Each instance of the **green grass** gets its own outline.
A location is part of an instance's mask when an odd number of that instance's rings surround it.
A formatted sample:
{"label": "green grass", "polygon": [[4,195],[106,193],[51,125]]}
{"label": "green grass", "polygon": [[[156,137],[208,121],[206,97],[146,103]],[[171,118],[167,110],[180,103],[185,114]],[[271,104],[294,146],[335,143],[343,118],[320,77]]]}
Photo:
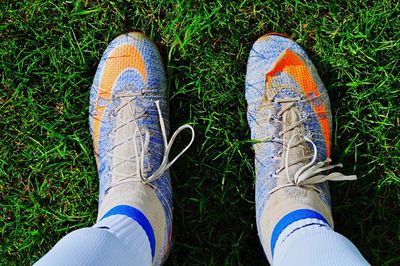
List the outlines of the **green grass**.
{"label": "green grass", "polygon": [[[373,265],[400,265],[400,241],[400,91],[399,87],[400,47],[400,5],[394,1],[260,1],[111,1],[22,1],[2,0],[0,4],[0,229],[0,265],[26,265],[34,262],[49,250],[61,237],[75,229],[92,225],[96,218],[98,182],[88,127],[88,110],[89,90],[99,60],[108,43],[118,35],[139,28],[157,42],[166,63],[171,100],[171,124],[173,129],[186,122],[194,124],[197,135],[194,146],[172,169],[174,188],[174,228],[173,249],[167,265],[267,265],[258,239],[255,225],[253,157],[246,118],[244,87],[246,60],[252,44],[258,37],[269,31],[281,32],[289,35],[307,50],[330,93],[335,123],[334,160],[345,163],[344,173],[357,173],[359,181],[332,185],[333,209],[337,230],[350,238]],[[183,147],[186,142],[182,138],[177,146]]]}

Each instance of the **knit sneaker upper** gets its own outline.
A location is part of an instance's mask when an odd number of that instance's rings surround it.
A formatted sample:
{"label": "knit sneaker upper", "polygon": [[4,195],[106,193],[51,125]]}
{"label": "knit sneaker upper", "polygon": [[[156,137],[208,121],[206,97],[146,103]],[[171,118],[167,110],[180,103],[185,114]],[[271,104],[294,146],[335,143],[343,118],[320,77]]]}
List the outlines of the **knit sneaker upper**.
{"label": "knit sneaker upper", "polygon": [[[153,260],[154,264],[161,264],[166,257],[171,239],[172,227],[172,191],[169,171],[168,154],[176,133],[170,143],[166,140],[169,130],[167,94],[165,71],[158,51],[154,44],[142,33],[130,33],[119,36],[111,42],[104,53],[97,70],[91,90],[90,105],[90,126],[100,182],[99,201],[99,220],[110,208],[120,204],[131,205],[143,212],[152,225],[156,239],[155,254]],[[185,126],[177,131],[188,128]]]}

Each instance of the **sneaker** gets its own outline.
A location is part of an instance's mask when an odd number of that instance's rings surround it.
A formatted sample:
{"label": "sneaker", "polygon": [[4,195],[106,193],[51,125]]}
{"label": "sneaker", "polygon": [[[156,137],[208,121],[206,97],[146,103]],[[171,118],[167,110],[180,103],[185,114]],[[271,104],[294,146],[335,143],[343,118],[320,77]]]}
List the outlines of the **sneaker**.
{"label": "sneaker", "polygon": [[[100,61],[91,90],[90,99],[90,127],[100,183],[98,221],[115,214],[123,214],[131,217],[143,227],[149,239],[153,261],[153,265],[161,265],[167,257],[170,247],[172,231],[172,192],[169,168],[183,152],[187,150],[194,140],[194,131],[191,126],[185,125],[179,128],[168,143],[167,138],[169,131],[166,77],[160,55],[155,45],[144,34],[136,32],[119,36],[110,43]],[[189,129],[192,133],[191,141],[172,161],[168,162],[169,152],[177,135],[184,129]]]}
{"label": "sneaker", "polygon": [[247,117],[251,132],[251,137],[254,142],[256,179],[256,216],[259,235],[267,258],[272,264],[272,258],[276,241],[285,226],[300,219],[317,218],[333,227],[333,222],[330,205],[329,187],[326,181],[355,180],[356,176],[346,176],[340,173],[323,174],[328,170],[342,165],[330,165],[332,121],[329,99],[326,89],[317,73],[316,69],[303,49],[289,38],[276,35],[265,35],[257,40],[252,48],[248,59],[246,79],[246,98],[248,105]]}

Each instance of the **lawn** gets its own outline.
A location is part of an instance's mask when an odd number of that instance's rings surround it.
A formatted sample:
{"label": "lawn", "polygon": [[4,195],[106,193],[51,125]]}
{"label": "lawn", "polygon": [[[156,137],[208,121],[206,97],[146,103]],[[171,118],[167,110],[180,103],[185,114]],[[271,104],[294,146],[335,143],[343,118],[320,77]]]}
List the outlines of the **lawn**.
{"label": "lawn", "polygon": [[[151,37],[160,48],[167,69],[171,111],[170,118],[172,130],[184,123],[192,123],[197,135],[194,145],[172,169],[174,192],[174,232],[172,253],[166,265],[267,265],[258,238],[255,224],[253,155],[247,123],[244,83],[247,58],[252,44],[259,36],[272,31],[289,35],[309,53],[330,93],[334,118],[333,161],[344,163],[343,173],[358,175],[359,181],[332,184],[333,210],[337,230],[351,239],[372,265],[400,265],[400,75],[400,4],[396,1],[341,1],[187,1],[25,1],[3,0],[0,4],[0,248],[0,265],[30,265],[47,252],[61,237],[75,229],[92,225],[96,219],[98,182],[88,126],[89,91],[98,62],[108,43],[122,33],[139,29]],[[185,139],[179,139],[177,150],[185,145]]]}

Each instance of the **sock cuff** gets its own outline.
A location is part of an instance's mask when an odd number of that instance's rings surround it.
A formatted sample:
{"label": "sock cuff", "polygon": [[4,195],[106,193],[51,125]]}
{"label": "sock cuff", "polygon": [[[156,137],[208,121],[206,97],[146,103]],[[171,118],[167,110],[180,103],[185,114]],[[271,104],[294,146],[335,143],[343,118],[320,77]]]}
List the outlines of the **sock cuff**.
{"label": "sock cuff", "polygon": [[294,232],[279,246],[278,245],[275,251],[275,256],[272,265],[283,265],[287,266],[302,265],[319,265],[334,266],[338,265],[347,266],[359,266],[370,265],[361,254],[357,248],[346,238],[326,226],[310,225]]}
{"label": "sock cuff", "polygon": [[278,238],[287,227],[292,224],[298,221],[306,219],[315,219],[321,221],[327,225],[329,225],[329,222],[319,213],[313,210],[309,209],[300,209],[294,211],[287,214],[277,223],[272,232],[270,245],[271,247],[271,251],[272,257],[274,256],[274,252]]}
{"label": "sock cuff", "polygon": [[155,253],[155,243],[156,245],[155,235],[152,227],[150,222],[143,213],[139,210],[131,206],[125,205],[119,205],[114,207],[104,214],[104,216],[99,219],[99,222],[104,219],[113,215],[124,215],[132,219],[138,223],[141,226],[145,232],[148,238],[150,244],[151,250],[152,259],[154,259]]}

